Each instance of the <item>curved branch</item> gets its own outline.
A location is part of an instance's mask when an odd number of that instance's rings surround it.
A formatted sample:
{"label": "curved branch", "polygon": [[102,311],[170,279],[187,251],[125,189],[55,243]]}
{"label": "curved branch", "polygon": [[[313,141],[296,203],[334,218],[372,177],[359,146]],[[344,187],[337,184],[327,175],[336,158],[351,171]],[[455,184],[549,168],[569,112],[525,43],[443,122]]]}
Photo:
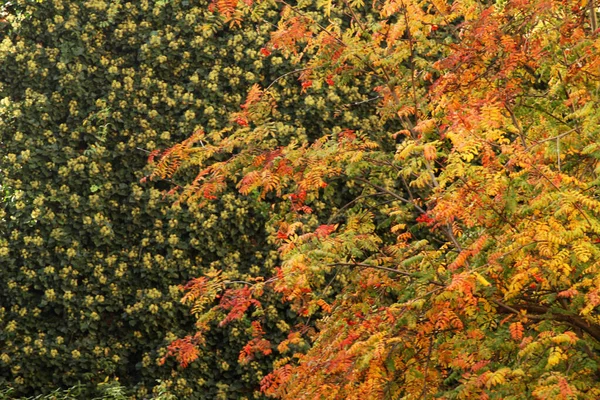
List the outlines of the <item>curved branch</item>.
{"label": "curved branch", "polygon": [[554,312],[548,307],[534,304],[524,303],[513,305],[507,305],[497,300],[492,299],[493,302],[506,312],[518,314],[522,311],[526,311],[528,314],[528,318],[539,320],[551,320],[565,323],[573,327],[580,329],[588,334],[600,343],[600,326],[596,324],[591,324],[580,316],[571,314],[565,314]]}

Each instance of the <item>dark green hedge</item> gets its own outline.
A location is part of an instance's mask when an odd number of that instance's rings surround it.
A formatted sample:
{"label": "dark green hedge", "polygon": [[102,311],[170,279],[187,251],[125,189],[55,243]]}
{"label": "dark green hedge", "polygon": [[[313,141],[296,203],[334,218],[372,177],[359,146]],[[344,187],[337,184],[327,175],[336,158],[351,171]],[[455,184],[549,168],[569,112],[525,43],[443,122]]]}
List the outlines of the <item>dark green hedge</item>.
{"label": "dark green hedge", "polygon": [[[248,88],[254,83],[268,84],[293,68],[278,53],[264,58],[258,51],[268,37],[269,24],[262,19],[278,19],[267,3],[256,18],[248,17],[240,28],[230,28],[209,11],[205,0],[88,0],[17,0],[3,4],[0,28],[0,258],[0,384],[12,386],[15,396],[38,394],[83,383],[89,398],[106,378],[118,381],[139,399],[147,395],[160,379],[168,390],[180,398],[253,398],[258,382],[271,360],[262,358],[243,367],[236,363],[240,349],[249,336],[242,322],[211,335],[202,359],[183,371],[171,361],[160,367],[157,362],[171,340],[193,330],[188,310],[179,304],[181,293],[177,286],[209,269],[223,269],[238,277],[271,269],[277,263],[277,255],[265,238],[262,208],[232,193],[203,209],[176,206],[162,194],[173,182],[141,184],[149,151],[177,143],[200,127],[211,130],[228,124],[227,113],[238,110]],[[337,126],[379,129],[377,120],[362,108],[345,105],[368,97],[355,88],[314,87],[326,100],[301,95],[296,75],[279,80],[281,122],[277,125],[280,138],[316,136]],[[275,300],[267,313],[269,336],[285,335],[285,309]]]}

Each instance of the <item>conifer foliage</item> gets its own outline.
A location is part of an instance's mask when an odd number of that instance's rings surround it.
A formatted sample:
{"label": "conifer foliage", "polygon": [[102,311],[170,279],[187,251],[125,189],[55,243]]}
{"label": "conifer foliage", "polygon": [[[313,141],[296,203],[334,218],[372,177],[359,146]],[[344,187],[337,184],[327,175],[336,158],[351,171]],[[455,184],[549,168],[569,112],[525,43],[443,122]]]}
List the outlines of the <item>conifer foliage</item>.
{"label": "conifer foliage", "polygon": [[[279,358],[261,384],[264,394],[287,399],[432,399],[567,399],[600,397],[600,280],[600,192],[598,188],[600,161],[600,37],[594,0],[553,0],[455,1],[385,0],[366,4],[359,0],[300,1],[292,4],[279,0],[281,19],[261,53],[267,58],[279,52],[298,65],[300,87],[309,96],[314,85],[342,86],[357,77],[371,87],[364,100],[378,103],[378,117],[391,128],[385,133],[345,129],[305,142],[280,140],[273,123],[280,117],[271,87],[250,87],[247,100],[222,130],[198,131],[187,141],[156,156],[153,179],[167,178],[176,170],[197,168],[197,177],[177,193],[177,201],[204,204],[218,197],[228,185],[235,185],[241,193],[271,203],[272,240],[279,245],[281,264],[273,273],[250,282],[228,282],[218,274],[197,279],[186,286],[186,301],[198,317],[198,333],[173,343],[170,350],[184,363],[192,363],[197,346],[211,321],[252,320],[254,337],[240,353],[241,364],[261,353],[277,352]],[[263,339],[261,298],[271,291],[278,292],[301,318],[286,340],[274,344]],[[333,187],[360,193],[343,207],[330,207],[315,220],[307,218],[318,204],[327,203]],[[215,2],[227,22],[258,10],[261,4]]]}

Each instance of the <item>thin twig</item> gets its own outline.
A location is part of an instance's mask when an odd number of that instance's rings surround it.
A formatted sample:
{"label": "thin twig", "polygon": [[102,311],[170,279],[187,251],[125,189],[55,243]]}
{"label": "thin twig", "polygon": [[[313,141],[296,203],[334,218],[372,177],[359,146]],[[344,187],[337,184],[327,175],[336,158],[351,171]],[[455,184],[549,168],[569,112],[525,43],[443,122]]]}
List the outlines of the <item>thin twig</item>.
{"label": "thin twig", "polygon": [[403,197],[392,191],[384,187],[375,184],[365,179],[361,178],[353,178],[356,180],[367,184],[380,191],[392,196],[393,197],[399,200],[408,204],[412,204],[418,211],[424,214],[426,213],[426,210],[425,210],[416,204],[412,201]]}
{"label": "thin twig", "polygon": [[252,283],[247,281],[241,280],[237,280],[235,281],[225,281],[224,280],[223,285],[234,284],[242,284],[250,286],[252,286],[256,285],[256,283]]}
{"label": "thin twig", "polygon": [[373,101],[377,100],[382,98],[384,96],[377,96],[372,98],[371,98],[361,101],[353,103],[347,104],[346,105],[350,106],[354,106],[362,104]]}
{"label": "thin twig", "polygon": [[[409,272],[386,267],[369,264],[363,263],[332,263],[327,266],[345,266],[352,267],[369,268],[381,270],[388,272],[394,273],[411,278],[417,278],[414,273]],[[428,283],[443,287],[445,285],[439,281],[428,280]]]}
{"label": "thin twig", "polygon": [[265,89],[265,91],[269,90],[275,83],[284,78],[290,75],[303,72],[312,69],[310,68],[301,68],[303,69],[298,69],[284,74],[278,77],[268,85]]}
{"label": "thin twig", "polygon": [[531,144],[526,150],[528,151],[532,149],[534,147],[549,141],[556,140],[558,140],[572,133],[577,131],[577,128],[573,128],[573,129],[553,137],[537,141],[536,142]]}
{"label": "thin twig", "polygon": [[355,203],[365,198],[384,195],[388,193],[378,192],[377,193],[358,196],[353,200],[346,204],[341,208],[334,214],[329,218],[328,223],[329,224],[338,216],[340,215],[342,211],[343,211]]}

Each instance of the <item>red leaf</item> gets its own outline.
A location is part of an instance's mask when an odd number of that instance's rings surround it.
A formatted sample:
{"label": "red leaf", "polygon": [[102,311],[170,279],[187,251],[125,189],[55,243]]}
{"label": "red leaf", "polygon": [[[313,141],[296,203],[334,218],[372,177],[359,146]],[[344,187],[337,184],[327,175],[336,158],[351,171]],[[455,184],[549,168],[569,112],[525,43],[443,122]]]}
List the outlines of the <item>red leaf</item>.
{"label": "red leaf", "polygon": [[420,216],[416,218],[416,221],[420,223],[425,223],[429,226],[432,222],[433,224],[433,219],[430,217],[425,213],[426,214],[421,214]]}
{"label": "red leaf", "polygon": [[312,80],[306,80],[301,83],[302,91],[303,92],[307,91],[305,90],[312,86]]}
{"label": "red leaf", "polygon": [[243,127],[247,127],[249,125],[247,119],[243,117],[237,117],[235,120],[236,123]]}
{"label": "red leaf", "polygon": [[330,235],[337,227],[337,225],[320,225],[315,231],[316,236],[320,238],[324,238]]}

